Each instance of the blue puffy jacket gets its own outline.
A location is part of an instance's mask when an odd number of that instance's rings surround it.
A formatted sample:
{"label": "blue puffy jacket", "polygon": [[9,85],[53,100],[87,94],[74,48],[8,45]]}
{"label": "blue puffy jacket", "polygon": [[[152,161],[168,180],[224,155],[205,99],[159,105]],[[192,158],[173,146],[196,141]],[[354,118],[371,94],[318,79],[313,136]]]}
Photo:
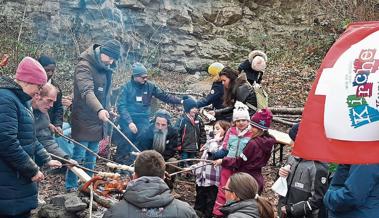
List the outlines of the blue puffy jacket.
{"label": "blue puffy jacket", "polygon": [[152,97],[155,97],[162,101],[166,103],[176,104],[180,104],[181,100],[173,96],[168,94],[162,90],[154,84],[148,81],[144,84],[140,84],[134,81],[133,76],[131,80],[126,83],[122,89],[122,92],[118,99],[117,109],[120,115],[120,125],[122,129],[128,129],[128,125],[133,122],[136,122],[132,120],[144,119],[148,120],[149,119],[151,104]]}
{"label": "blue puffy jacket", "polygon": [[329,212],[329,217],[334,218],[371,218],[378,217],[379,213],[379,164],[368,164],[364,165],[339,165],[329,188],[324,197],[324,203]]}
{"label": "blue puffy jacket", "polygon": [[7,216],[11,216],[27,212],[37,207],[37,184],[30,180],[40,170],[34,160],[43,163],[49,162],[50,158],[43,146],[37,141],[34,126],[34,119],[30,104],[31,99],[27,94],[22,91],[21,87],[10,78],[0,77],[0,120],[2,121],[0,124],[0,194],[0,217]]}

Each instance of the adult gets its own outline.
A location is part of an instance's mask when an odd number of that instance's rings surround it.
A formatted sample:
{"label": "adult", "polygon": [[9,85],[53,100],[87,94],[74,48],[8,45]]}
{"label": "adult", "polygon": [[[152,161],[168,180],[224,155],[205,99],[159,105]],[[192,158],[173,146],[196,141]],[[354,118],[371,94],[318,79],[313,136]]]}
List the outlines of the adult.
{"label": "adult", "polygon": [[46,73],[42,66],[34,59],[30,57],[25,57],[19,64],[16,71],[16,75],[14,80],[7,77],[0,77],[0,120],[2,120],[0,127],[0,192],[3,193],[0,197],[0,217],[29,217],[32,209],[36,208],[38,203],[37,198],[38,189],[36,184],[45,178],[34,160],[43,164],[47,163],[50,166],[55,166],[56,162],[52,161],[49,155],[43,147],[37,140],[35,136],[35,131],[34,120],[30,105],[30,101],[33,96],[39,93],[41,88],[47,81]]}
{"label": "adult", "polygon": [[216,116],[223,116],[226,120],[231,121],[233,112],[234,105],[237,100],[245,104],[249,107],[249,114],[251,115],[255,113],[257,109],[257,100],[256,95],[253,88],[246,78],[246,74],[244,73],[239,74],[238,72],[234,70],[229,67],[225,67],[220,73],[219,75],[224,87],[224,91],[223,104],[224,108],[220,109],[214,111]]}
{"label": "adult", "polygon": [[[223,104],[224,87],[221,80],[219,76],[219,74],[225,66],[220,63],[215,62],[208,69],[209,75],[210,73],[213,77],[213,82],[212,84],[210,93],[206,96],[202,98],[197,100],[197,103],[199,108],[207,106],[212,104],[212,108],[215,109],[220,109],[224,107]],[[216,120],[222,120],[225,119],[221,116],[218,116],[217,115]]]}
{"label": "adult", "polygon": [[[54,103],[57,99],[58,89],[54,85],[47,83],[43,87],[38,96],[33,97],[32,102],[33,113],[35,121],[36,136],[38,140],[44,147],[48,152],[58,156],[66,159],[70,159],[70,155],[61,149],[55,140],[50,128],[49,129],[50,121],[48,111],[53,107]],[[77,162],[71,160],[75,163]]]}
{"label": "adult", "polygon": [[258,195],[258,185],[255,179],[250,175],[246,173],[236,173],[229,178],[226,184],[223,188],[227,202],[221,209],[225,217],[230,218],[274,218],[274,211],[273,207],[269,201],[262,197]]}
{"label": "adult", "polygon": [[238,70],[241,73],[245,73],[247,76],[247,81],[251,84],[257,83],[260,84],[262,80],[263,76],[263,72],[264,72],[266,68],[267,56],[263,51],[257,50],[253,50],[255,51],[250,52],[247,59],[239,65]]}
{"label": "adult", "polygon": [[178,135],[177,131],[171,124],[171,116],[169,112],[163,109],[159,109],[155,114],[153,122],[138,138],[137,143],[138,147],[141,151],[146,150],[154,150],[160,153],[164,157],[165,161],[167,161],[175,156],[178,139]]}
{"label": "adult", "polygon": [[324,197],[324,203],[328,211],[328,218],[352,218],[354,217],[365,218],[377,217],[379,213],[379,164],[363,164],[361,165],[339,165],[329,187],[329,188]]}
{"label": "adult", "polygon": [[54,73],[55,75],[56,66],[56,62],[50,57],[46,55],[41,55],[38,60],[40,64],[44,67],[45,70],[47,75],[48,83],[52,84],[58,89],[57,98],[53,105],[54,106],[49,109],[49,113],[50,123],[51,121],[50,129],[54,132],[58,133],[62,133],[63,119],[64,111],[62,103],[62,92],[59,86],[53,79]]}
{"label": "adult", "polygon": [[104,214],[103,218],[142,217],[180,217],[184,218],[197,217],[197,216],[194,210],[188,203],[175,199],[170,192],[170,190],[163,180],[165,171],[165,162],[162,156],[158,152],[151,150],[140,152],[135,161],[135,170],[133,180],[129,182],[124,194],[122,200],[113,206]]}
{"label": "adult", "polygon": [[[132,67],[132,75],[130,80],[123,86],[120,97],[118,99],[117,107],[120,118],[119,122],[121,129],[134,144],[138,137],[149,125],[149,118],[151,107],[151,103],[153,96],[166,103],[175,104],[180,104],[183,102],[174,96],[168,94],[162,90],[152,82],[148,81],[147,69],[140,63],[135,63]],[[130,155],[131,147],[117,132],[113,141],[117,144],[117,150],[115,160],[119,163],[130,165],[134,160],[134,156]]]}
{"label": "adult", "polygon": [[[108,112],[110,95],[112,83],[112,75],[116,67],[116,61],[120,58],[121,46],[120,42],[116,40],[109,40],[103,45],[95,44],[91,46],[79,56],[79,61],[74,72],[74,93],[71,122],[72,122],[72,138],[86,146],[91,150],[97,153],[100,140],[106,137],[106,133],[105,124],[109,118]],[[73,151],[73,159],[84,164],[87,168],[94,169],[96,160],[96,157],[78,145],[75,145]],[[66,180],[66,189],[69,191],[75,191],[78,186],[78,177],[69,170]]]}

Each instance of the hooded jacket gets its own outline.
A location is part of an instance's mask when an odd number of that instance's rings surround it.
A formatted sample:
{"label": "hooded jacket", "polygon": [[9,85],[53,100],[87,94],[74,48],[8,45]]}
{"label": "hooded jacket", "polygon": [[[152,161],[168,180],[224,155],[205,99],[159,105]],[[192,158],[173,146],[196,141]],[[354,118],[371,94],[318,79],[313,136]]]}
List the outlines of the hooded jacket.
{"label": "hooded jacket", "polygon": [[244,172],[249,174],[254,177],[257,181],[259,185],[259,193],[263,192],[264,183],[264,179],[261,171],[262,167],[266,166],[268,161],[270,157],[273,146],[276,142],[275,138],[270,135],[265,135],[257,137],[251,139],[244,148],[242,152],[236,157],[230,157],[229,155],[223,159],[222,163],[222,167],[226,168],[231,169],[236,172]]}
{"label": "hooded jacket", "polygon": [[324,197],[324,203],[328,211],[329,218],[369,218],[378,217],[379,211],[379,164],[363,164],[361,165],[339,165],[335,174],[332,180],[329,188]]}
{"label": "hooded jacket", "polygon": [[260,216],[256,200],[252,199],[250,200],[240,201],[223,206],[220,210],[227,218],[260,218]]}
{"label": "hooded jacket", "polygon": [[38,161],[42,163],[46,163],[51,160],[43,146],[37,141],[34,126],[34,119],[30,103],[31,97],[25,93],[19,85],[10,78],[4,77],[0,77],[0,120],[2,121],[0,125],[0,194],[0,217],[7,216],[11,216],[27,212],[37,207],[37,184],[30,179],[36,175],[39,169],[34,160]]}
{"label": "hooded jacket", "polygon": [[141,177],[130,182],[129,183],[126,189],[122,200],[113,206],[104,214],[103,218],[128,218],[151,217],[174,218],[193,218],[197,217],[196,213],[188,203],[175,199],[174,198],[165,182],[160,177]]}
{"label": "hooded jacket", "polygon": [[78,141],[100,141],[105,135],[105,127],[102,121],[98,117],[98,112],[102,109],[109,109],[110,96],[111,90],[113,69],[116,67],[115,63],[109,67],[107,67],[101,63],[99,49],[100,45],[95,44],[82,53],[79,58],[79,62],[76,67],[74,75],[74,97],[72,107],[72,137]]}

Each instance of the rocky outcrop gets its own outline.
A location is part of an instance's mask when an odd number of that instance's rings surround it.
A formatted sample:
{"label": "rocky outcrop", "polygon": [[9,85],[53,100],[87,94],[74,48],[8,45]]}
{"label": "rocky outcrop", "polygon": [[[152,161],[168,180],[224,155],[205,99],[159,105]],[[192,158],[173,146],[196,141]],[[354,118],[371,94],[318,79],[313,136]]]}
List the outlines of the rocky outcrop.
{"label": "rocky outcrop", "polygon": [[183,73],[193,73],[206,70],[207,65],[215,61],[226,62],[230,64],[237,63],[245,59],[249,51],[253,49],[269,50],[275,45],[274,52],[287,47],[288,42],[294,42],[293,37],[303,32],[310,31],[316,25],[320,24],[323,18],[318,15],[321,8],[316,1],[305,1],[295,0],[287,1],[273,0],[264,1],[232,0],[209,1],[199,0],[178,1],[174,0],[54,0],[47,1],[41,0],[17,1],[5,0],[0,2],[1,9],[0,18],[9,22],[13,20],[23,20],[24,31],[29,30],[33,38],[42,44],[50,44],[63,46],[66,51],[77,55],[93,42],[101,42],[110,38],[116,38],[123,41],[125,62],[141,61],[151,67],[158,67],[166,71],[173,71]]}

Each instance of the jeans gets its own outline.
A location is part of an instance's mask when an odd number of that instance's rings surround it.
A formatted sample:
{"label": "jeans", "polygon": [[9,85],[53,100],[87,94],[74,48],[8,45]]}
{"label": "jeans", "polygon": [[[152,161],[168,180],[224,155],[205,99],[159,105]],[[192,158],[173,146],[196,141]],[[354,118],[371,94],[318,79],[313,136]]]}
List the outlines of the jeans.
{"label": "jeans", "polygon": [[[117,130],[113,130],[112,142],[117,145],[117,150],[115,156],[115,161],[118,163],[123,164],[130,165],[134,163],[136,157],[135,156],[130,154],[130,152],[135,151],[132,147],[127,141]],[[134,119],[134,123],[137,127],[138,131],[137,134],[132,133],[128,127],[124,127],[122,128],[122,132],[126,135],[133,144],[137,146],[136,143],[138,138],[149,126],[149,120],[147,119]]]}
{"label": "jeans", "polygon": [[[182,160],[191,159],[196,157],[196,152],[187,152],[183,151],[181,154],[181,158]],[[184,167],[190,167],[188,166],[192,165],[192,161],[187,161],[189,162],[182,162],[181,166]]]}
{"label": "jeans", "polygon": [[[62,137],[58,137],[55,139],[60,148],[66,153],[70,156],[70,159],[73,155],[73,152],[74,144],[70,142]],[[64,122],[63,125],[62,129],[63,131],[63,135],[68,136],[72,135],[71,134],[71,127],[69,123]]]}
{"label": "jeans", "polygon": [[[94,169],[95,168],[96,160],[96,156],[93,155],[85,150],[85,149],[78,145],[75,145],[73,149],[73,155],[72,159],[76,160],[79,164],[84,166],[85,167],[90,169]],[[68,170],[66,177],[66,183],[65,185],[67,190],[74,188],[78,188],[78,177],[70,170]],[[99,146],[99,142],[94,142],[82,141],[78,143],[80,143],[84,145],[91,150],[96,153],[98,152]],[[85,172],[91,177],[93,173],[89,172]]]}

